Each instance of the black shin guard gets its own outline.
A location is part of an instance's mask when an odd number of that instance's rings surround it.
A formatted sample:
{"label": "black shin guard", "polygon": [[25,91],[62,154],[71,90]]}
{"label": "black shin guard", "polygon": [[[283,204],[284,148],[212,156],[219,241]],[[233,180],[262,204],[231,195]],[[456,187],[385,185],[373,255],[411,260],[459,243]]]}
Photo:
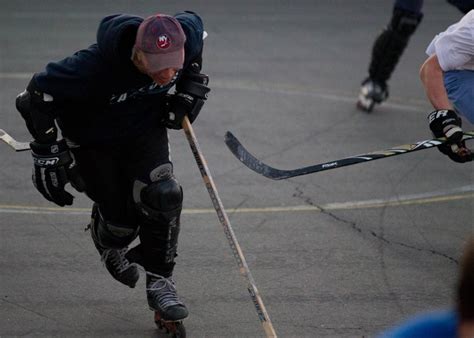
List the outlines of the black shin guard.
{"label": "black shin guard", "polygon": [[137,180],[134,186],[134,199],[139,211],[141,225],[139,235],[141,244],[139,250],[142,257],[141,261],[146,271],[158,274],[162,276],[167,277],[171,275],[175,264],[174,260],[177,254],[177,246],[180,227],[180,217],[183,197],[182,190],[175,178],[171,175],[167,177],[162,177],[149,185]]}
{"label": "black shin guard", "polygon": [[414,33],[422,18],[423,14],[410,12],[399,8],[394,8],[393,15],[389,24],[377,38],[373,46],[371,62],[369,66],[369,77],[373,80],[381,84],[385,84],[390,77],[408,43],[410,36]]}

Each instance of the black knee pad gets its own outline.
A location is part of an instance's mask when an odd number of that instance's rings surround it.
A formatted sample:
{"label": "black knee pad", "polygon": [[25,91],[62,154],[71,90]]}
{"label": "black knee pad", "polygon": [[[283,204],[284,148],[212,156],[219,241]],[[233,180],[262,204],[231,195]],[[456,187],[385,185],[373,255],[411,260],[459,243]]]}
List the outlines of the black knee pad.
{"label": "black knee pad", "polygon": [[[156,169],[161,169],[162,174],[154,178],[155,180],[148,184],[146,184],[138,180],[135,181],[133,195],[134,201],[138,208],[141,215],[147,219],[163,223],[169,223],[174,218],[179,217],[182,208],[183,194],[181,187],[171,172],[171,164],[166,164]],[[169,166],[170,170],[168,171],[163,171],[163,166]]]}
{"label": "black knee pad", "polygon": [[151,183],[151,184],[143,189],[141,195],[142,203],[147,206],[152,210],[165,215],[173,215],[176,211],[180,211],[182,207],[183,196],[182,189],[174,177],[170,177],[170,178]]}
{"label": "black knee pad", "polygon": [[405,38],[407,39],[413,34],[420,23],[423,17],[423,13],[416,13],[399,8],[395,7],[393,13],[391,21],[387,29],[392,29],[395,33],[399,34],[400,38]]}
{"label": "black knee pad", "polygon": [[97,204],[94,204],[92,211],[90,227],[95,244],[104,249],[119,249],[128,246],[138,235],[138,226],[114,223],[104,220]]}

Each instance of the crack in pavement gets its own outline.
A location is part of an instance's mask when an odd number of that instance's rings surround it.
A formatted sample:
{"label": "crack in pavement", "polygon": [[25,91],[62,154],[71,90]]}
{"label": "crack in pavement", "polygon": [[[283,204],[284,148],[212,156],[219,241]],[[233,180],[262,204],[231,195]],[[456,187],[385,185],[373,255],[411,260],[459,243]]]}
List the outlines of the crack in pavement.
{"label": "crack in pavement", "polygon": [[458,265],[460,261],[446,254],[441,252],[434,249],[429,249],[421,248],[401,242],[397,241],[390,240],[372,230],[366,230],[359,226],[355,221],[347,220],[327,210],[323,207],[312,201],[313,200],[309,197],[304,196],[304,192],[298,187],[295,187],[296,193],[293,194],[293,197],[300,199],[305,203],[319,209],[321,213],[326,215],[332,218],[337,221],[348,225],[354,230],[362,234],[369,234],[375,238],[387,244],[392,245],[397,245],[408,249],[415,250],[421,252],[426,252],[446,259]]}

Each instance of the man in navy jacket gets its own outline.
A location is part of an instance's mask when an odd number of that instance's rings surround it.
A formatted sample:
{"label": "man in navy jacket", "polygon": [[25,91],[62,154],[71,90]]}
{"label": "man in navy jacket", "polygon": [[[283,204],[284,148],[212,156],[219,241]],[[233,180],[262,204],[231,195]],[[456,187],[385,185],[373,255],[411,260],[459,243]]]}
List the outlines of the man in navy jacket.
{"label": "man in navy jacket", "polygon": [[[71,205],[74,197],[63,188],[68,183],[94,201],[90,226],[93,241],[108,270],[115,279],[133,288],[139,277],[136,263],[142,264],[146,272],[146,289],[149,306],[165,320],[180,320],[189,315],[186,307],[178,297],[172,275],[176,255],[183,196],[181,187],[174,176],[169,154],[167,128],[180,129],[184,116],[188,116],[191,122],[196,118],[209,92],[207,75],[201,74],[204,29],[201,18],[193,12],[183,12],[173,16],[158,14],[145,18],[124,14],[105,17],[98,26],[97,43],[60,61],[48,63],[44,71],[35,74],[24,92],[17,96],[16,105],[34,139],[30,144],[34,161],[33,184],[44,197],[60,206]],[[128,246],[138,235],[141,243],[129,251]],[[177,90],[172,94],[167,93],[174,85]]]}

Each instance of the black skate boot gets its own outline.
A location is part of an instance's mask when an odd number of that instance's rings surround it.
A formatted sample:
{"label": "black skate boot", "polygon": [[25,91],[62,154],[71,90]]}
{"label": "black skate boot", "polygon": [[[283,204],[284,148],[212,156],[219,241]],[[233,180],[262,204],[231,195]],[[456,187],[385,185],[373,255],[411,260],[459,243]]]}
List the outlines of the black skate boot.
{"label": "black skate boot", "polygon": [[180,321],[184,319],[188,316],[188,311],[183,302],[179,300],[174,280],[170,277],[166,278],[159,275],[153,274],[147,272],[146,277],[146,287],[147,299],[150,309],[158,313],[161,321]]}
{"label": "black skate boot", "polygon": [[370,78],[365,79],[361,86],[357,104],[357,107],[361,110],[368,112],[371,112],[376,104],[380,104],[388,98],[388,87],[386,83],[382,83],[375,81]]}
{"label": "black skate boot", "polygon": [[104,263],[107,269],[114,279],[130,287],[130,288],[134,288],[139,278],[139,272],[135,263],[131,263],[126,259],[125,255],[128,251],[128,247],[120,249],[106,249],[102,248],[95,243],[97,249],[101,255],[101,259]]}
{"label": "black skate boot", "polygon": [[93,216],[90,224],[86,229],[90,229],[92,239],[96,248],[101,256],[101,259],[104,263],[107,269],[114,279],[132,288],[134,288],[139,278],[139,272],[136,264],[131,262],[125,257],[128,250],[128,246],[121,248],[107,248],[101,245],[99,240],[100,236],[99,232],[105,232],[103,228],[104,226],[99,213],[98,208],[94,207],[93,212]]}
{"label": "black skate boot", "polygon": [[167,333],[171,334],[173,338],[186,338],[186,333],[183,321],[188,315],[188,311],[184,303],[179,300],[176,290],[175,283],[171,277],[166,278],[158,275],[149,273],[147,271],[146,280],[146,286],[147,298],[150,309],[154,311],[155,313],[154,321],[159,329],[165,329]]}

